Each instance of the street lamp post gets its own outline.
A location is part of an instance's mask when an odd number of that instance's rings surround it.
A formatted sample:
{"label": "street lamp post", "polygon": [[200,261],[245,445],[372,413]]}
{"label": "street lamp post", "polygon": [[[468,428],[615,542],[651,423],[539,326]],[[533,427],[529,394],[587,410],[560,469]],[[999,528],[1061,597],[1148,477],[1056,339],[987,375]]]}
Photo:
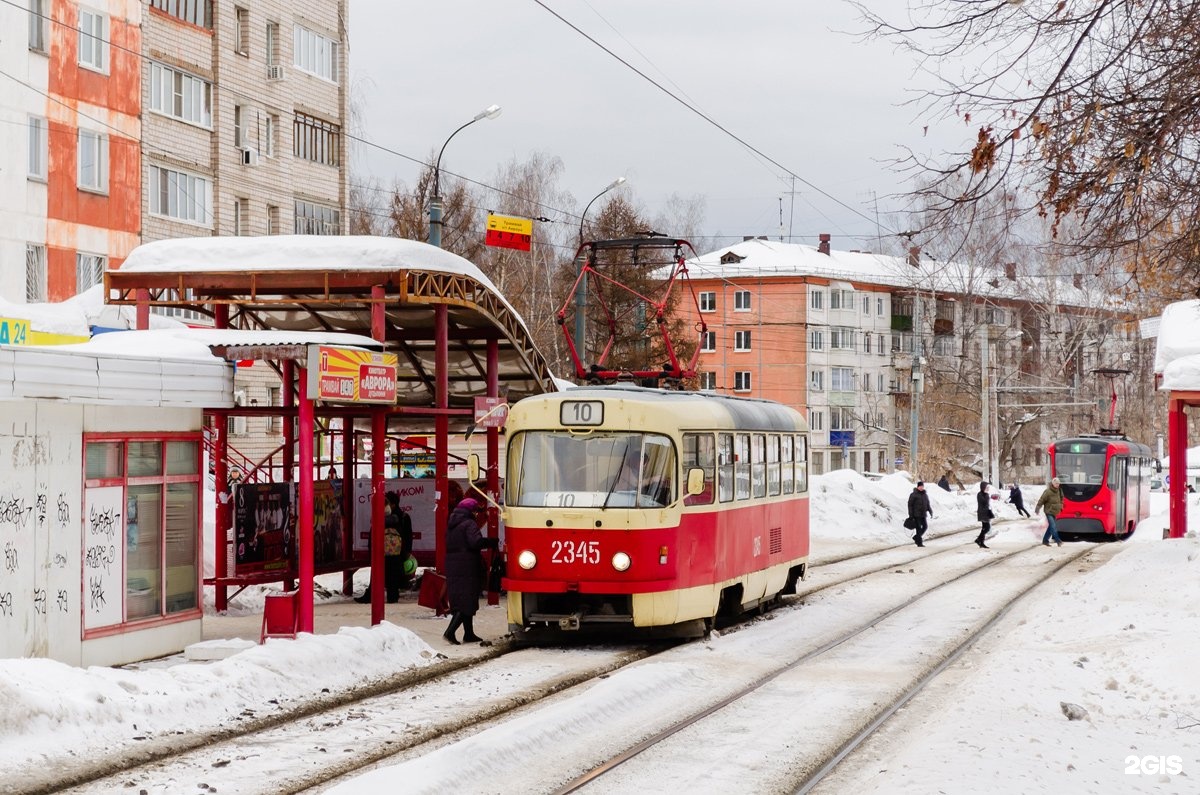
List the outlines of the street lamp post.
{"label": "street lamp post", "polygon": [[[581,250],[578,256],[579,284],[576,294],[575,336],[583,359],[586,359],[586,342],[585,337],[586,327],[587,275],[584,271],[585,255]],[[582,248],[584,225],[587,213],[594,202],[608,192],[624,183],[627,179],[622,175],[608,185],[588,202],[581,216],[579,231],[579,247]]]}
{"label": "street lamp post", "polygon": [[433,188],[429,204],[429,226],[428,243],[441,248],[442,216],[442,206],[440,192],[440,161],[447,145],[461,131],[472,124],[481,120],[494,118],[500,114],[502,108],[498,105],[492,105],[477,114],[470,120],[455,130],[446,140],[438,154],[433,175]]}

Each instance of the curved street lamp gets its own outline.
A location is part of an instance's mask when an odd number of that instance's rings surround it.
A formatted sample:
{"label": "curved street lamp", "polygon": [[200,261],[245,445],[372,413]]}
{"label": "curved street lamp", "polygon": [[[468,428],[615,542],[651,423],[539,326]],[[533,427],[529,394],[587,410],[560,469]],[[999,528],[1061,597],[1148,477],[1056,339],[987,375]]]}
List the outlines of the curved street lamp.
{"label": "curved street lamp", "polygon": [[441,248],[442,214],[442,206],[440,192],[440,161],[449,142],[460,132],[467,127],[483,119],[493,119],[501,113],[501,106],[493,104],[477,114],[470,120],[455,130],[446,140],[442,146],[436,159],[433,180],[433,189],[429,204],[429,226],[428,243]]}
{"label": "curved street lamp", "polygon": [[[586,256],[581,250],[578,256],[579,284],[576,293],[575,338],[578,342],[579,348],[585,359],[587,349],[585,337],[586,327],[587,277],[584,267]],[[608,192],[624,183],[627,179],[622,175],[608,185],[588,202],[581,216],[579,231],[579,247],[583,246],[583,230],[587,213],[594,202]]]}

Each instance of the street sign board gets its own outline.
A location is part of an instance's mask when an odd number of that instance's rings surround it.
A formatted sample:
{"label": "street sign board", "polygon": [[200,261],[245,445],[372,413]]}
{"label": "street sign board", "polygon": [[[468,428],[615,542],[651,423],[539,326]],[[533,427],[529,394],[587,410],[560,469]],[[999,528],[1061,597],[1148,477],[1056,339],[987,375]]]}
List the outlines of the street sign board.
{"label": "street sign board", "polygon": [[532,225],[532,219],[504,216],[488,213],[485,237],[485,244],[489,246],[502,247],[525,251],[531,251]]}
{"label": "street sign board", "polygon": [[398,358],[396,354],[374,352],[362,349],[310,344],[308,348],[308,394],[311,399],[332,402],[378,404],[390,405],[395,404],[397,397],[396,379],[398,368]]}
{"label": "street sign board", "polygon": [[499,428],[504,426],[506,422],[508,411],[505,399],[500,397],[475,396],[474,401],[474,421],[477,428]]}

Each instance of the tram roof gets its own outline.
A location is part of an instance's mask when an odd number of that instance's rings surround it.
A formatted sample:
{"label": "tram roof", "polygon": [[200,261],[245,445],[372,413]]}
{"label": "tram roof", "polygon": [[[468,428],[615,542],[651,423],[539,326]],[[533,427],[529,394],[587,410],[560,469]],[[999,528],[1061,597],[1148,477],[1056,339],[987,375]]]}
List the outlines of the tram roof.
{"label": "tram roof", "polygon": [[371,335],[372,307],[377,301],[385,305],[385,350],[400,355],[399,406],[432,407],[435,401],[436,355],[435,308],[445,304],[449,321],[448,369],[451,408],[470,408],[475,396],[486,395],[487,341],[497,340],[500,390],[511,402],[526,396],[557,390],[556,382],[520,316],[486,276],[471,261],[419,241],[367,236],[267,236],[263,237],[201,237],[157,241],[137,247],[119,268],[104,272],[105,299],[109,304],[136,305],[139,290],[146,290],[150,306],[193,310],[211,318],[215,305],[229,306],[229,327],[234,329]]}
{"label": "tram roof", "polygon": [[672,390],[618,384],[605,386],[581,386],[546,398],[557,400],[605,400],[622,399],[650,403],[672,411],[681,426],[700,428],[723,428],[730,427],[760,430],[789,431],[808,431],[807,424],[803,414],[789,406],[765,399],[736,397],[704,392]]}

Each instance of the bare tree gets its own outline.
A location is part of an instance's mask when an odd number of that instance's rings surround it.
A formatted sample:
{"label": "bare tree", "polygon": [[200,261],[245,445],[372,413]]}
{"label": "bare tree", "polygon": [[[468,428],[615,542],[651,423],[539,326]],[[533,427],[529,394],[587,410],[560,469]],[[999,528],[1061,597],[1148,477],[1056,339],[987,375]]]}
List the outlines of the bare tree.
{"label": "bare tree", "polygon": [[917,55],[925,68],[940,70],[944,87],[925,95],[926,109],[971,130],[964,150],[933,162],[912,157],[908,162],[934,177],[918,194],[937,210],[967,224],[978,218],[981,198],[1006,190],[1016,197],[1026,190],[1034,197],[1030,208],[1050,219],[1056,233],[1065,219],[1076,218],[1078,237],[1070,243],[1098,269],[1114,265],[1140,278],[1164,271],[1193,281],[1200,272],[1200,159],[1195,131],[1200,123],[1200,60],[1200,4],[1191,0],[1087,0],[1070,3],[1053,0],[929,0],[914,6],[903,24],[857,4],[873,35],[890,37]]}

